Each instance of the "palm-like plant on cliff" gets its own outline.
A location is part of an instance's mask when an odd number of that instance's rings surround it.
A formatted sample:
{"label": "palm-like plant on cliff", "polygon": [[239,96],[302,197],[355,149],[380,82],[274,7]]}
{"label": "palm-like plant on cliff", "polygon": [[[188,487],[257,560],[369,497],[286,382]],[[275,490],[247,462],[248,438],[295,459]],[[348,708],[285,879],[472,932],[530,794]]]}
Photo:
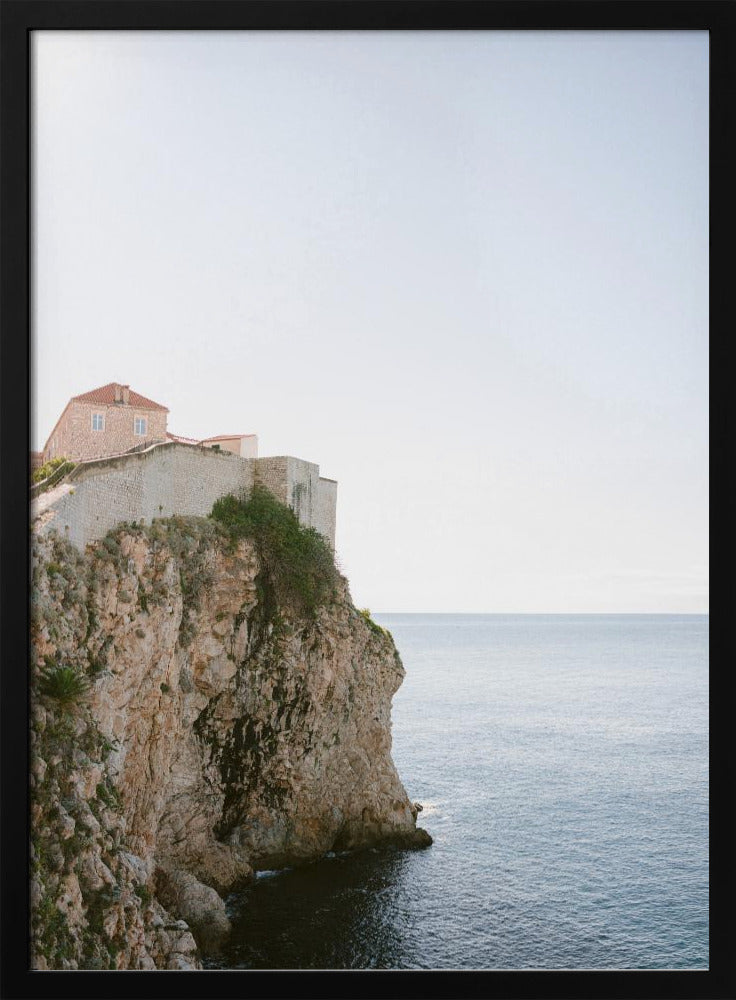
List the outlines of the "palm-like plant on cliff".
{"label": "palm-like plant on cliff", "polygon": [[52,662],[40,673],[39,691],[42,696],[53,700],[66,708],[78,702],[88,693],[90,686],[89,680],[74,667],[63,665],[57,665]]}

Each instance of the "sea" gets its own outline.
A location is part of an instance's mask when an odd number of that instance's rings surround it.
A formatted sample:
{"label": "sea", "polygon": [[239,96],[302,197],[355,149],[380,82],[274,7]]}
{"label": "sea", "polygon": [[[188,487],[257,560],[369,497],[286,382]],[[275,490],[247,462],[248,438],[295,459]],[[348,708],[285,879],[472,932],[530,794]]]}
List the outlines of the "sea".
{"label": "sea", "polygon": [[373,617],[392,632],[407,673],[393,704],[393,758],[410,798],[424,805],[418,821],[435,839],[424,851],[379,850],[333,854],[304,867],[260,874],[249,888],[226,900],[234,929],[226,951],[207,965],[212,968],[466,970],[707,969],[708,954],[708,617],[699,615],[552,615],[384,614]]}

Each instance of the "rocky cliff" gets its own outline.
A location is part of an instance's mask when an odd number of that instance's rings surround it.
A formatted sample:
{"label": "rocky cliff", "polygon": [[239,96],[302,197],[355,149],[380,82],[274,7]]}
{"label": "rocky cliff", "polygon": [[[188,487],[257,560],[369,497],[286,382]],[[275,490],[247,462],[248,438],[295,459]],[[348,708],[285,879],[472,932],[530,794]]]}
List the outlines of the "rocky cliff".
{"label": "rocky cliff", "polygon": [[32,578],[32,898],[34,968],[199,969],[202,952],[215,948],[230,928],[222,896],[251,878],[253,870],[306,862],[329,851],[391,842],[403,847],[425,847],[432,839],[416,825],[417,808],[408,798],[390,758],[390,704],[405,674],[390,635],[352,606],[345,580],[336,573],[318,601],[289,600],[282,578],[289,552],[277,567],[257,541],[209,519],[190,518],[121,526],[82,554],[53,535],[34,539]]}

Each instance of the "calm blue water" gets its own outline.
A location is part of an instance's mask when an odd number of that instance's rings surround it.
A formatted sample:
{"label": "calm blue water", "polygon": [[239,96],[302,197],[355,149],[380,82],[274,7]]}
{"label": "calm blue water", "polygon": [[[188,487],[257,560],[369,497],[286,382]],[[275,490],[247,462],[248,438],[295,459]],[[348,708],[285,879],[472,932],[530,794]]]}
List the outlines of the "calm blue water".
{"label": "calm blue water", "polygon": [[236,931],[219,967],[463,969],[660,969],[705,968],[708,964],[708,804],[707,667],[708,621],[706,616],[376,615],[377,620],[392,631],[408,674],[393,708],[394,759],[410,797],[425,804],[419,821],[434,837],[434,846],[422,852],[381,851],[329,858],[303,868],[260,877],[251,889],[229,900]]}

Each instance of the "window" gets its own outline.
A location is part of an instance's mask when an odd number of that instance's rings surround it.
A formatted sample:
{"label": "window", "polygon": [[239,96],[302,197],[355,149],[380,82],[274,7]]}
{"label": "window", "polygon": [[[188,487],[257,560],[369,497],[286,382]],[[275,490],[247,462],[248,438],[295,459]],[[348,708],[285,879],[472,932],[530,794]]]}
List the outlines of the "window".
{"label": "window", "polygon": [[104,414],[100,413],[92,413],[92,431],[104,431]]}
{"label": "window", "polygon": [[145,436],[147,431],[147,422],[146,418],[136,417],[134,423],[134,431],[135,435],[140,436]]}

